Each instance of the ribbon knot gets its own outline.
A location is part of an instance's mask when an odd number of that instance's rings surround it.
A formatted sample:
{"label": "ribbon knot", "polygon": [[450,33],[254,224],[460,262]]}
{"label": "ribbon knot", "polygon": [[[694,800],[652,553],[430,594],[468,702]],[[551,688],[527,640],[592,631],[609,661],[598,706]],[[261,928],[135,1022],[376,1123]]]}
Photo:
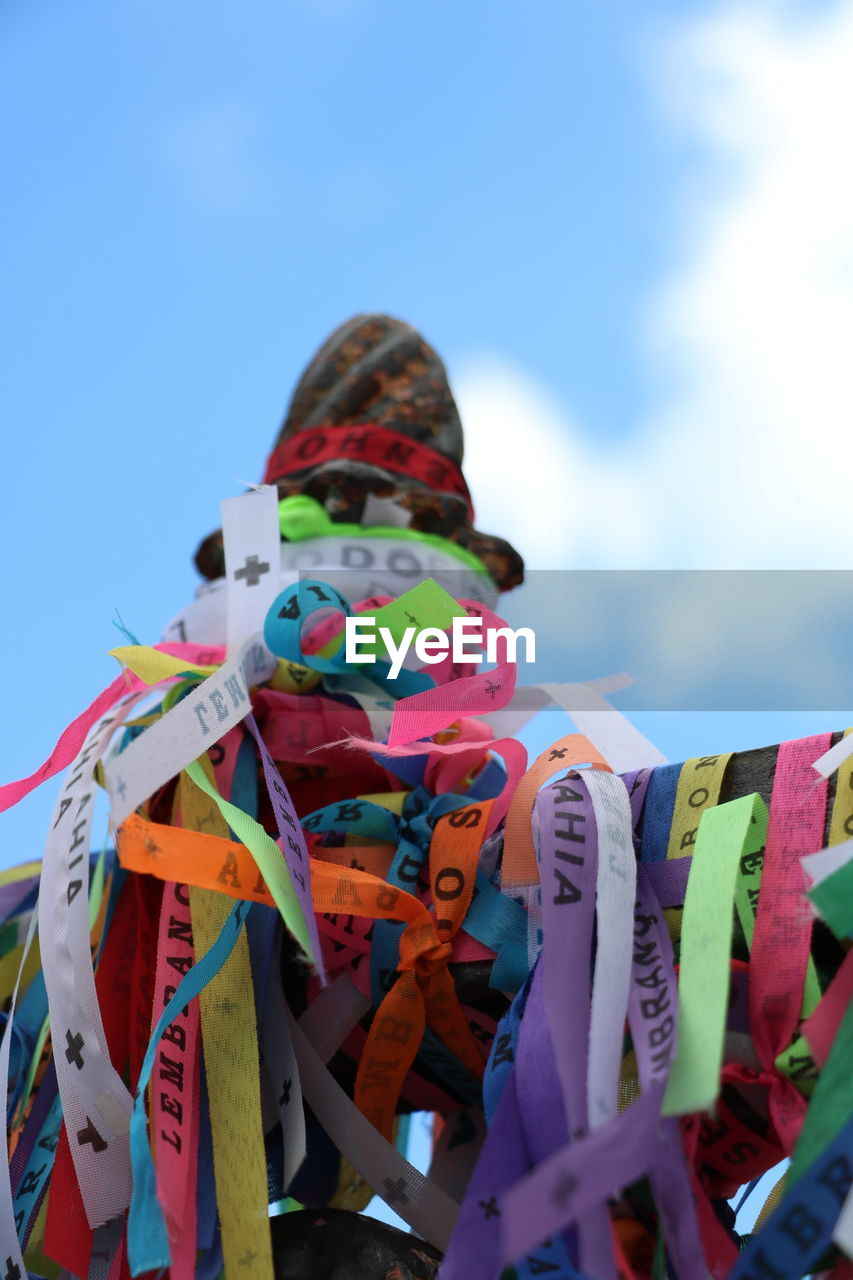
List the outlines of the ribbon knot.
{"label": "ribbon knot", "polygon": [[[428,845],[432,913],[417,898],[398,890],[415,908],[399,940],[398,979],[387,991],[373,1019],[366,1047],[362,1053],[355,1085],[355,1101],[385,1137],[391,1138],[397,1101],[407,1074],[417,1054],[427,1025],[476,1079],[482,1079],[485,1063],[482,1048],[475,1039],[458,998],[447,965],[453,954],[452,940],[462,923],[473,895],[481,839],[487,825],[492,801],[487,801],[450,808],[442,815],[434,811],[451,802],[450,797],[435,798],[420,813],[409,811],[404,819],[409,835],[423,839],[431,834]],[[430,820],[434,815],[437,819],[432,832]],[[394,909],[398,919],[402,916],[399,906]]]}
{"label": "ribbon knot", "polygon": [[789,1078],[780,1072],[773,1063],[756,1070],[741,1064],[730,1063],[724,1066],[721,1077],[724,1081],[757,1086],[766,1090],[770,1120],[786,1155],[790,1155],[799,1136],[808,1106],[806,1101]]}
{"label": "ribbon knot", "polygon": [[442,941],[435,924],[431,918],[410,923],[401,936],[398,969],[402,973],[414,971],[417,977],[426,979],[445,969],[454,952],[450,940]]}
{"label": "ribbon knot", "polygon": [[445,969],[452,955],[453,948],[450,943],[435,942],[436,944],[420,954],[415,961],[415,971],[417,976],[427,978],[431,977],[441,970]]}

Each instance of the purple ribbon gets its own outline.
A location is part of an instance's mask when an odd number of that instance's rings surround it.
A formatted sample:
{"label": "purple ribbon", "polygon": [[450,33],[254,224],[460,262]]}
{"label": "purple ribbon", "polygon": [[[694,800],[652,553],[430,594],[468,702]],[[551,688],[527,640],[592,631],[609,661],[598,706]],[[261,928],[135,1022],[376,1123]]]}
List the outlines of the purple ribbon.
{"label": "purple ribbon", "polygon": [[[665,1086],[676,1050],[678,994],[671,940],[646,865],[640,864],[638,869],[634,923],[634,947],[628,1013],[640,1085],[644,1091]],[[709,1272],[703,1254],[688,1170],[675,1118],[660,1119],[648,1174],[662,1220],[675,1274],[682,1280],[705,1280]]]}
{"label": "purple ribbon", "polygon": [[315,959],[315,970],[321,985],[325,986],[327,982],[323,964],[322,954],[310,886],[310,860],[302,829],[289,793],[263,740],[253,714],[249,713],[245,722],[256,742],[262,763],[265,781],[280,837],[283,853],[305,920]]}
{"label": "purple ribbon", "polygon": [[[541,959],[533,974],[515,1050],[515,1066],[510,1071],[501,1093],[437,1280],[490,1280],[501,1273],[500,1202],[502,1194],[528,1173],[530,1167],[566,1142],[567,1126],[560,1105],[560,1089],[545,1015],[543,970]],[[546,1268],[535,1254],[546,1233],[524,1251],[533,1273]],[[547,1270],[554,1280],[577,1279],[576,1271],[553,1273],[551,1259],[546,1260]]]}
{"label": "purple ribbon", "polygon": [[577,777],[555,781],[537,795],[536,806],[539,827],[540,883],[543,929],[544,1015],[550,1030],[555,1064],[566,1112],[575,1131],[586,1129],[586,1046],[588,1040],[597,858],[597,836],[595,819],[588,794]]}
{"label": "purple ribbon", "polygon": [[[589,1222],[596,1222],[607,1199],[647,1173],[653,1186],[675,1272],[686,1280],[699,1280],[707,1274],[677,1121],[661,1118],[660,1107],[676,1043],[678,997],[671,944],[651,878],[641,866],[638,875],[629,1014],[642,1093],[626,1111],[540,1160],[534,1169],[500,1196],[503,1265],[523,1255],[533,1244],[576,1222],[581,1224],[583,1249]],[[583,1064],[588,1036],[590,968],[597,843],[591,804],[579,779],[566,779],[543,790],[537,800],[541,855],[544,987],[552,1030],[555,1057],[573,1130],[576,1136],[586,1128]],[[636,826],[648,777],[625,778]],[[687,868],[678,877],[664,872],[657,880],[668,900],[683,894]],[[602,1237],[593,1244],[595,1274],[600,1274]],[[536,1020],[535,980],[525,1014]],[[588,1270],[593,1257],[584,1249],[581,1263]]]}
{"label": "purple ribbon", "polygon": [[[588,1124],[586,1091],[590,1012],[590,999],[598,853],[596,821],[590,797],[579,776],[559,779],[539,792],[535,804],[539,835],[541,900],[543,932],[544,1008],[537,1010],[533,989],[522,1025],[520,1043],[534,1019],[549,1027],[555,1065],[565,1110],[574,1140],[584,1137]],[[616,1273],[609,1216],[603,1204],[579,1225],[580,1263],[582,1270],[603,1280],[613,1280]],[[523,1103],[523,1116],[533,1115],[536,1101],[542,1097],[541,1078],[535,1094]],[[540,1131],[554,1136],[554,1125],[545,1115],[540,1119]],[[557,1147],[553,1139],[546,1150],[532,1153],[538,1162]]]}
{"label": "purple ribbon", "polygon": [[23,880],[0,886],[0,923],[6,922],[12,915],[16,913],[29,895],[38,887],[39,877],[37,875]]}
{"label": "purple ribbon", "polygon": [[642,864],[647,875],[649,884],[661,908],[683,906],[689,873],[692,863],[692,856],[687,856],[659,862],[651,862]]}
{"label": "purple ribbon", "polygon": [[530,1165],[516,1091],[516,1074],[514,1069],[506,1081],[474,1171],[451,1239],[435,1280],[477,1280],[481,1277],[497,1277],[501,1270],[500,1227],[501,1213],[499,1202],[500,1195],[526,1173]]}
{"label": "purple ribbon", "polygon": [[[626,787],[628,793],[634,831],[636,832],[649,784],[654,771],[650,768],[644,768],[620,775]],[[637,839],[635,833],[635,848],[637,848]]]}
{"label": "purple ribbon", "polygon": [[663,1086],[657,1085],[640,1097],[623,1113],[606,1121],[581,1141],[562,1147],[501,1196],[503,1263],[509,1265],[539,1241],[564,1228],[599,1206],[646,1172],[658,1129]]}

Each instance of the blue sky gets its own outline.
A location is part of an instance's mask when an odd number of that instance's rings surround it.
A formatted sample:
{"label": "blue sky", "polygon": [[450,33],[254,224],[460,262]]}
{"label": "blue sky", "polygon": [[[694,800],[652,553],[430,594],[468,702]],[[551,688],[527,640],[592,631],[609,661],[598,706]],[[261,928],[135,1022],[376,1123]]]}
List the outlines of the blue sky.
{"label": "blue sky", "polygon": [[175,424],[214,406],[231,423],[253,411],[259,449],[302,359],[322,334],[351,311],[378,306],[409,315],[452,356],[476,347],[511,351],[527,368],[586,409],[607,435],[624,430],[644,386],[632,335],[632,312],[672,250],[667,228],[667,172],[685,159],[654,124],[646,49],[658,26],[691,8],[673,4],[627,5],[572,6],[558,2],[403,5],[388,0],[306,0],[302,3],[173,5],[35,4],[4,12],[3,87],[7,117],[19,122],[12,142],[13,344],[23,346],[31,376],[66,361],[78,370],[66,392],[91,405],[94,380],[104,401],[139,399]]}
{"label": "blue sky", "polygon": [[[6,455],[2,524],[7,726],[0,752],[4,779],[35,768],[65,725],[113,676],[114,610],[147,642],[189,598],[196,582],[190,555],[218,519],[218,502],[258,478],[295,378],[329,328],[358,309],[386,309],[416,323],[445,356],[468,429],[468,476],[484,527],[512,537],[533,567],[844,567],[850,395],[844,334],[853,309],[850,183],[835,159],[844,146],[844,54],[853,48],[853,5],[827,5],[535,2],[402,5],[391,0],[304,0],[300,3],[74,5],[35,2],[2,9],[0,101],[6,128],[0,402]],[[671,717],[660,745],[670,756],[785,737],[786,722],[742,724],[735,741],[692,720],[673,738]],[[52,799],[47,793],[2,818],[6,862],[37,853]]]}

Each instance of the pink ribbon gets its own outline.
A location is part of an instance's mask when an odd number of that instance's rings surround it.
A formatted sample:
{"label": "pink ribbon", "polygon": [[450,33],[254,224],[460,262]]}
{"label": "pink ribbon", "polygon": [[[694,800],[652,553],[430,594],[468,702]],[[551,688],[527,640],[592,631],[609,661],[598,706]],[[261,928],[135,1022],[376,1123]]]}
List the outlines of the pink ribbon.
{"label": "pink ribbon", "polygon": [[[493,670],[454,680],[447,684],[401,699],[395,706],[388,742],[392,748],[430,737],[463,716],[483,715],[505,706],[514,695],[517,676],[517,664],[507,660],[508,645],[505,637],[499,636],[496,648],[498,664]],[[471,616],[480,616],[486,625],[486,631],[506,628],[506,623],[486,607],[476,602],[460,601]]]}
{"label": "pink ribbon", "polygon": [[[0,812],[12,807],[38,786],[66,768],[77,756],[89,730],[98,719],[127,694],[148,687],[139,678],[126,671],[118,677],[78,716],[64,729],[48,759],[29,776],[0,786]],[[153,646],[157,651],[199,665],[213,665],[224,661],[225,651],[221,645],[215,647],[184,643],[163,643]]]}
{"label": "pink ribbon", "polygon": [[770,805],[766,846],[750,960],[750,1028],[762,1069],[758,1074],[746,1071],[746,1077],[767,1086],[770,1115],[786,1153],[794,1148],[808,1105],[790,1081],[775,1069],[775,1059],[787,1047],[797,1029],[810,950],[813,921],[806,895],[805,875],[800,858],[822,848],[827,796],[827,782],[815,785],[812,763],[829,747],[830,734],[780,744]]}
{"label": "pink ribbon", "polygon": [[[171,1273],[173,1280],[193,1280],[196,1254],[196,1192],[198,1168],[199,1054],[200,1046],[198,1001],[194,999],[168,1029],[161,1042],[159,1054],[182,1066],[182,1087],[179,1094],[164,1083],[162,1071],[154,1073],[150,1102],[150,1126],[153,1135],[158,1199],[166,1215],[172,1256]],[[167,883],[164,888],[160,919],[152,1026],[157,1021],[179,982],[184,968],[194,962],[189,897],[186,885]]]}

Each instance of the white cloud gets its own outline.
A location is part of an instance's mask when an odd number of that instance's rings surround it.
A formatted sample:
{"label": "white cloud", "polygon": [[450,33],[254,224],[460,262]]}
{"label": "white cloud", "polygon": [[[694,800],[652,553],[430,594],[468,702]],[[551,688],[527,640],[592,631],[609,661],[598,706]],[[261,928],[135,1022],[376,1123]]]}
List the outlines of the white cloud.
{"label": "white cloud", "polygon": [[587,440],[581,427],[548,393],[520,369],[503,360],[483,358],[464,365],[452,380],[466,434],[465,471],[470,480],[479,529],[506,537],[518,547],[532,568],[566,568],[567,562],[600,567],[620,562],[620,550],[626,541],[640,540],[639,555],[648,553],[640,496],[634,481],[616,455],[610,459]]}
{"label": "white cloud", "polygon": [[[656,52],[655,77],[670,125],[685,133],[698,159],[677,197],[679,266],[650,299],[639,343],[669,390],[612,454],[517,369],[484,360],[460,370],[455,380],[469,441],[470,469],[480,501],[480,525],[515,539],[534,567],[588,564],[718,567],[845,567],[850,563],[850,465],[853,448],[853,170],[850,164],[849,122],[853,114],[853,0],[802,16],[766,4],[740,5],[681,25]],[[521,421],[525,447],[510,464],[486,453],[491,440],[515,436]]]}

